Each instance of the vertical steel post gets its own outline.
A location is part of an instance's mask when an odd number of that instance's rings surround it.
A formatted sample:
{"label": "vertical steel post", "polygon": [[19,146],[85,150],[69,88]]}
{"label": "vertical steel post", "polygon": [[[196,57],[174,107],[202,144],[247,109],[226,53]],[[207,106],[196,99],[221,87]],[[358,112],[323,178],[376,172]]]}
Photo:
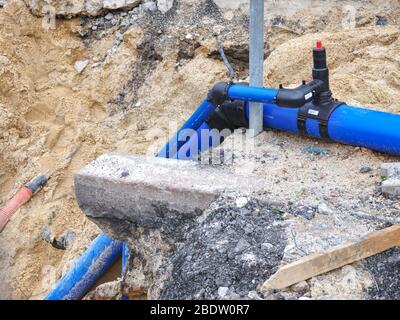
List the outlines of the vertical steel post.
{"label": "vertical steel post", "polygon": [[[250,86],[257,87],[263,87],[264,73],[264,4],[264,0],[250,0],[249,3],[250,21],[250,25],[249,29],[250,35],[249,53],[250,59],[249,63],[250,73]],[[251,102],[250,105],[250,113],[249,115],[250,129],[254,131],[254,136],[256,136],[263,131],[263,104]]]}

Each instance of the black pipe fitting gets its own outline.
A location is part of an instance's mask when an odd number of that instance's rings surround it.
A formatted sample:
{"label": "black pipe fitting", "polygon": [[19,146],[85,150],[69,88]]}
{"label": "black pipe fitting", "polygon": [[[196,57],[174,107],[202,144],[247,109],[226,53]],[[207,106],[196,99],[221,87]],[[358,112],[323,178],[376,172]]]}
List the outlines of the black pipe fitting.
{"label": "black pipe fitting", "polygon": [[322,44],[319,40],[316,47],[313,50],[313,68],[312,73],[314,81],[315,80],[319,80],[323,82],[323,84],[321,92],[330,92],[329,74],[329,70],[327,66],[327,57],[326,50],[322,45]]}
{"label": "black pipe fitting", "polygon": [[206,121],[210,128],[219,130],[220,131],[227,129],[231,131],[241,128],[247,128],[249,124],[246,114],[246,102],[237,100],[238,101],[225,101],[221,106],[217,107],[215,111],[211,117]]}
{"label": "black pipe fitting", "polygon": [[221,83],[217,83],[209,92],[208,95],[207,100],[216,106],[218,106],[222,105],[225,101],[229,100],[228,92],[229,86],[230,88],[231,83],[225,82],[219,82]]}
{"label": "black pipe fitting", "polygon": [[306,84],[303,83],[302,85],[296,88],[292,89],[287,89],[283,88],[279,89],[277,95],[276,100],[276,104],[282,107],[293,108],[298,108],[304,105],[310,101],[323,90],[324,84],[321,80],[314,80]]}
{"label": "black pipe fitting", "polygon": [[321,84],[318,89],[318,92],[315,92],[313,99],[300,108],[298,114],[298,128],[301,135],[308,135],[307,128],[307,119],[313,119],[319,121],[319,129],[320,137],[327,140],[330,140],[329,131],[329,121],[332,114],[338,107],[344,104],[344,103],[332,98],[332,93],[330,89],[329,78],[329,70],[327,64],[327,57],[326,50],[322,45],[322,41],[317,41],[317,45],[313,50],[313,68],[312,73],[314,81]]}
{"label": "black pipe fitting", "polygon": [[[233,132],[235,130],[241,128],[248,128],[249,123],[247,118],[246,109],[247,102],[238,100],[233,101],[228,98],[228,99],[218,106],[212,116],[206,121],[210,128],[219,130],[220,131],[227,129]],[[249,86],[248,83],[243,82],[242,83],[238,83],[235,85]]]}

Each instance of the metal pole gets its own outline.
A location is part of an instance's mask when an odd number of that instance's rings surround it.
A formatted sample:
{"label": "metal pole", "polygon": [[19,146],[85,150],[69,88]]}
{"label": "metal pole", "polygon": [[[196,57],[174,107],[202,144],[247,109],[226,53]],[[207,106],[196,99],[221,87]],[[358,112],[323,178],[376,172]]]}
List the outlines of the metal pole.
{"label": "metal pole", "polygon": [[[249,53],[250,59],[249,63],[250,69],[250,86],[255,87],[263,87],[264,77],[264,67],[263,69],[264,61],[264,0],[250,0],[250,6],[249,10],[250,14],[250,36]],[[254,136],[256,136],[263,131],[263,104],[251,102],[250,105],[250,116],[249,114],[250,129],[254,131]]]}

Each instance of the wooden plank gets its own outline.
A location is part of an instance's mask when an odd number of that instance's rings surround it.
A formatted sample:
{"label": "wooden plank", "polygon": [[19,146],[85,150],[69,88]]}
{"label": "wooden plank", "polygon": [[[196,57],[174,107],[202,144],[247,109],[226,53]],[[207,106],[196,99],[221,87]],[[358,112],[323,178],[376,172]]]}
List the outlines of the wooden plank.
{"label": "wooden plank", "polygon": [[282,289],[311,278],[328,272],[352,263],[356,262],[400,245],[400,224],[389,228],[372,233],[362,238],[356,242],[346,244],[332,249],[327,252],[320,254],[314,254],[303,258],[293,263],[287,265],[283,267],[274,275],[262,285],[261,291],[265,292],[272,289]]}

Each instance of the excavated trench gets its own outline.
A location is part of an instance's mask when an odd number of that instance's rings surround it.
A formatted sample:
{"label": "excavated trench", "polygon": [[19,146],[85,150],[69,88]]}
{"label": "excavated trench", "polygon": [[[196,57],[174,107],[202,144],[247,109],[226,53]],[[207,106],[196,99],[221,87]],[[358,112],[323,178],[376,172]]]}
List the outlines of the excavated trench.
{"label": "excavated trench", "polygon": [[[136,8],[130,11],[112,11],[113,19],[107,20],[108,9],[96,17],[82,17],[70,20],[57,19],[57,30],[43,30],[41,18],[34,18],[21,0],[9,0],[7,6],[0,8],[0,168],[0,205],[38,173],[57,170],[45,189],[16,214],[0,237],[0,298],[42,299],[81,254],[100,230],[81,213],[74,200],[73,174],[101,154],[110,151],[144,154],[163,145],[170,120],[185,121],[213,84],[229,77],[217,51],[213,32],[219,34],[227,55],[241,79],[247,76],[247,13],[243,9],[227,10],[208,0],[194,4],[189,1],[176,1],[167,13]],[[378,172],[380,162],[396,160],[387,156],[343,146],[319,144],[328,151],[328,157],[309,154],[302,150],[316,142],[268,130],[257,143],[256,168],[255,173],[271,181],[270,197],[250,201],[240,209],[232,199],[220,199],[216,209],[209,212],[206,220],[191,228],[172,251],[155,234],[141,230],[137,234],[132,226],[131,242],[139,248],[154,244],[150,251],[134,250],[130,263],[130,271],[123,280],[122,285],[133,298],[153,297],[172,298],[271,298],[287,299],[304,297],[319,298],[398,298],[397,250],[393,250],[369,259],[365,263],[308,281],[307,293],[279,292],[267,297],[259,297],[257,286],[277,269],[281,261],[290,261],[307,253],[319,251],[382,226],[376,222],[371,223],[349,218],[347,212],[364,211],[371,216],[397,217],[398,202],[382,198],[376,190],[381,182]],[[293,84],[309,78],[309,58],[306,53],[317,36],[327,39],[335,95],[348,102],[386,111],[399,112],[398,62],[396,56],[388,57],[387,52],[399,50],[398,19],[400,12],[398,1],[356,1],[358,30],[342,31],[342,1],[334,1],[313,7],[312,13],[301,7],[290,13],[277,6],[267,14],[266,85]],[[106,293],[93,292],[90,296],[97,298],[116,298],[121,292],[121,283],[116,281]],[[75,238],[63,251],[50,244],[67,232],[75,232]],[[335,213],[330,217],[318,212],[320,202],[327,202]],[[79,73],[73,66],[78,61],[88,61],[86,68]],[[301,215],[303,207],[312,208],[313,216],[310,220]],[[113,274],[98,284],[117,278],[121,273],[118,267]],[[78,144],[79,148],[70,161],[62,161]],[[360,165],[372,168],[369,174],[359,173]],[[342,280],[351,278],[351,285],[341,287]],[[239,166],[223,166],[222,170],[237,170]],[[43,236],[41,230],[48,230],[53,240]],[[264,215],[252,215],[258,209]],[[313,192],[316,186],[323,194]]]}

